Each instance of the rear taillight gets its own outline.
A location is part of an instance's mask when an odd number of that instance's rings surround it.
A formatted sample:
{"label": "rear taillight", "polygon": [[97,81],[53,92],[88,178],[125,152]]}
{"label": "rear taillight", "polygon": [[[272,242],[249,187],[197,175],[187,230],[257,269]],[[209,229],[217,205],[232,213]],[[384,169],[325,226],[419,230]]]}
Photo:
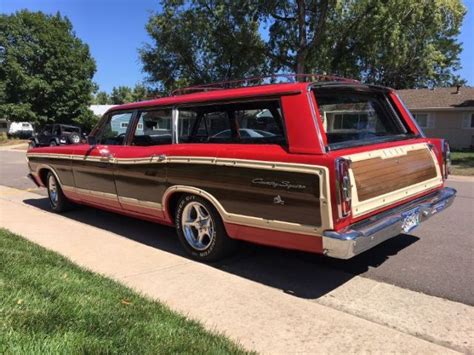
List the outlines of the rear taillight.
{"label": "rear taillight", "polygon": [[338,158],[336,161],[337,190],[337,198],[339,218],[345,218],[349,216],[351,212],[351,181],[349,172],[351,164],[350,160],[342,158]]}
{"label": "rear taillight", "polygon": [[449,174],[450,174],[451,164],[451,155],[450,148],[449,144],[447,140],[443,140],[442,144],[443,162],[443,174],[445,179],[447,179]]}

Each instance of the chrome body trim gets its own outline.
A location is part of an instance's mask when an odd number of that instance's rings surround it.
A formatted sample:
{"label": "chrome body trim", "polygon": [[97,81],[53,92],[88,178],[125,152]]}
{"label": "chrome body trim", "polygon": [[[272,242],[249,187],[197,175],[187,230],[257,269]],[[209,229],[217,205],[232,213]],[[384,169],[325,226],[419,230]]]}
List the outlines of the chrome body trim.
{"label": "chrome body trim", "polygon": [[312,117],[316,130],[317,134],[318,142],[320,146],[322,152],[326,152],[326,147],[324,143],[321,131],[318,122],[319,124],[319,116],[320,116],[316,109],[315,105],[313,102],[314,99],[316,101],[315,95],[310,91],[308,91],[307,94],[307,99],[309,104]]}
{"label": "chrome body trim", "polygon": [[169,212],[167,209],[169,199],[175,192],[184,192],[201,196],[210,202],[218,212],[224,222],[227,223],[241,225],[251,227],[290,233],[307,235],[309,236],[320,237],[324,227],[306,225],[278,220],[270,220],[258,217],[251,216],[232,213],[229,213],[213,195],[201,189],[195,187],[183,185],[173,185],[164,192],[162,206],[164,213],[170,217]]}
{"label": "chrome body trim", "polygon": [[385,241],[398,235],[403,232],[402,227],[404,221],[403,214],[406,212],[416,208],[420,208],[420,223],[428,219],[439,212],[449,207],[453,202],[457,192],[454,188],[445,187],[445,188],[402,205],[398,207],[376,215],[350,226],[343,230],[338,232],[329,230],[323,231],[323,246],[324,254],[331,257],[342,259],[348,259],[361,253]]}
{"label": "chrome body trim", "polygon": [[146,201],[135,199],[136,198],[125,197],[118,195],[118,199],[121,204],[132,205],[132,206],[143,207],[147,208],[154,209],[161,212],[162,210],[162,204],[160,203],[150,201]]}
{"label": "chrome body trim", "polygon": [[[303,225],[281,221],[266,220],[258,217],[246,216],[243,224],[286,232],[291,232],[297,229],[296,233],[320,236],[322,231],[333,227],[332,209],[330,195],[330,189],[329,168],[322,166],[299,163],[276,162],[240,159],[236,159],[209,157],[187,156],[165,156],[163,160],[158,155],[142,158],[114,158],[112,164],[162,164],[173,163],[188,164],[186,163],[252,168],[266,170],[284,171],[302,173],[315,175],[319,177],[320,204],[321,218],[321,226],[311,226]],[[97,156],[69,155],[64,155],[48,153],[27,153],[28,157],[40,157],[71,160],[92,161],[101,161],[102,158]],[[73,192],[89,195],[101,196],[99,192],[76,188]],[[164,195],[161,209],[164,209],[168,191],[176,190],[176,186],[171,186]],[[143,207],[143,203],[147,203],[150,201],[136,201],[128,200],[127,203],[131,203]],[[157,204],[153,203],[147,207],[155,208],[159,210],[160,208]],[[200,194],[205,191],[194,188],[194,192]],[[103,197],[111,199],[113,198],[106,193]],[[116,200],[125,196],[120,196],[114,195]],[[185,186],[185,190],[192,187]]]}

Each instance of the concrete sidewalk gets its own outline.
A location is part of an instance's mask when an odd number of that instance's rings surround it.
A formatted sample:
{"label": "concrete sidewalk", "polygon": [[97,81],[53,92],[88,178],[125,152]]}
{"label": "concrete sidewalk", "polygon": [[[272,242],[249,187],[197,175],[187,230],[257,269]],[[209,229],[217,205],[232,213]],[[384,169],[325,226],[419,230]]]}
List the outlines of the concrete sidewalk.
{"label": "concrete sidewalk", "polygon": [[111,232],[78,222],[67,216],[59,216],[35,207],[33,202],[44,198],[25,191],[0,186],[0,226],[67,257],[79,265],[112,278],[144,294],[167,304],[173,309],[200,321],[209,329],[216,330],[239,342],[248,349],[266,353],[343,353],[366,352],[429,353],[474,352],[473,307],[422,294],[360,277],[355,277],[315,301],[299,298],[270,287],[138,242],[123,237]]}

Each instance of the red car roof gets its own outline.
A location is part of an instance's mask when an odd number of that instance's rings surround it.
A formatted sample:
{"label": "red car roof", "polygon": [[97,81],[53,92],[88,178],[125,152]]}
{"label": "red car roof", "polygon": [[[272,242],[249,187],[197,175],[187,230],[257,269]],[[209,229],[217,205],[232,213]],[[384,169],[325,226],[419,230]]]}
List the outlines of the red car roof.
{"label": "red car roof", "polygon": [[292,83],[270,84],[258,86],[245,87],[214,90],[174,96],[164,97],[151,100],[131,103],[115,106],[108,111],[123,110],[129,110],[139,108],[155,106],[171,106],[184,103],[212,101],[225,100],[237,98],[243,98],[259,96],[267,96],[287,94],[296,94],[305,91],[311,83],[305,82],[298,82],[296,83]]}

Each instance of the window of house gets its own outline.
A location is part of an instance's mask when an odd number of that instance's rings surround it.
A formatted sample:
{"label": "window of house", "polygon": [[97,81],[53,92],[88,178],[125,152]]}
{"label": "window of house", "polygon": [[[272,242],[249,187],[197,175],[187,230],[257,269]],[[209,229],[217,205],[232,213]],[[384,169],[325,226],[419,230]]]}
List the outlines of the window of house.
{"label": "window of house", "polygon": [[473,129],[474,127],[474,113],[465,113],[463,118],[462,127],[464,129]]}
{"label": "window of house", "polygon": [[2,129],[6,129],[7,127],[7,122],[0,122],[0,128]]}
{"label": "window of house", "polygon": [[209,105],[193,107],[184,107],[179,109],[178,128],[178,142],[183,143],[270,143],[282,144],[285,143],[285,138],[281,113],[278,101],[266,101]]}
{"label": "window of house", "polygon": [[132,142],[132,145],[143,146],[170,144],[172,143],[172,109],[162,109],[160,110],[156,110],[141,112],[137,124]]}
{"label": "window of house", "polygon": [[414,113],[413,116],[418,124],[421,128],[427,128],[428,126],[428,114],[424,113]]}

